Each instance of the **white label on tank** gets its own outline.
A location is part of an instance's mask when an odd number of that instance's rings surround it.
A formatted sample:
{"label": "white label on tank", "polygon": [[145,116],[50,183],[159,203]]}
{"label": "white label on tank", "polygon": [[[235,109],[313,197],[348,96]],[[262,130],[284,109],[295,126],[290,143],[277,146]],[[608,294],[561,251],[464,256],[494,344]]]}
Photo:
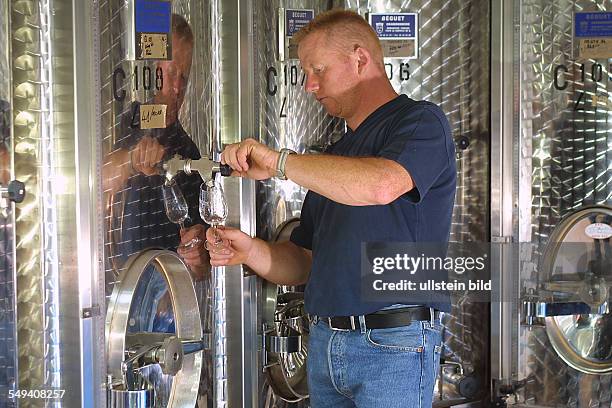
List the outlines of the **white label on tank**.
{"label": "white label on tank", "polygon": [[585,234],[591,238],[596,239],[606,239],[612,237],[612,226],[604,223],[594,223],[589,225],[585,229]]}

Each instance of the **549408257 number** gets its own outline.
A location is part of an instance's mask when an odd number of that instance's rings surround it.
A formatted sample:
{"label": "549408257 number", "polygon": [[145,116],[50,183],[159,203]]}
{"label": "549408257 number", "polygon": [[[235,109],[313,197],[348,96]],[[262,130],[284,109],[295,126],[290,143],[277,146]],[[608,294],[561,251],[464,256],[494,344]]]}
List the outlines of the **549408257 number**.
{"label": "549408257 number", "polygon": [[9,390],[8,395],[9,399],[62,399],[65,393],[65,389],[29,389],[31,390],[23,389],[16,390]]}

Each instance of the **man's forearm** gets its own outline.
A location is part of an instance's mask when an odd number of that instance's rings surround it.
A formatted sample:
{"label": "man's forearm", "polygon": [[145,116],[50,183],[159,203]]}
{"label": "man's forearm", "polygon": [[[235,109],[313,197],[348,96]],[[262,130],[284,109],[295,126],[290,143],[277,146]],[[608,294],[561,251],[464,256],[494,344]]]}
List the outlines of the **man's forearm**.
{"label": "man's forearm", "polygon": [[252,251],[246,264],[256,273],[263,278],[274,283],[281,285],[298,285],[306,283],[308,279],[312,262],[310,254],[305,250],[290,242],[269,243],[257,238],[254,241]]}
{"label": "man's forearm", "polygon": [[335,201],[343,204],[356,206],[385,204],[392,188],[390,184],[394,177],[393,171],[389,171],[389,160],[381,158],[359,158],[330,155],[288,155],[285,170],[289,179],[306,188]]}

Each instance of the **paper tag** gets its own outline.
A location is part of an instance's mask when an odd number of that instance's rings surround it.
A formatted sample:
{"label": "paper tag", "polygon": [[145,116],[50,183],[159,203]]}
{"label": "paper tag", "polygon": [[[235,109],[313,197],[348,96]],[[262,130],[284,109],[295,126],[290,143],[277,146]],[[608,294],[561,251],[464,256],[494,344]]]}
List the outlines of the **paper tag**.
{"label": "paper tag", "polygon": [[168,34],[142,33],[140,41],[140,59],[168,59]]}
{"label": "paper tag", "polygon": [[381,43],[384,58],[412,58],[416,57],[415,46],[415,40],[382,40]]}
{"label": "paper tag", "polygon": [[580,57],[582,58],[603,59],[612,58],[612,38],[590,38],[588,39],[580,39]]}
{"label": "paper tag", "polygon": [[594,223],[589,225],[585,229],[585,234],[591,238],[596,239],[607,239],[612,237],[612,226],[604,223]]}
{"label": "paper tag", "polygon": [[612,100],[608,94],[601,94],[599,95],[592,95],[591,97],[591,101],[592,105],[594,108],[599,107],[610,110],[612,110]]}
{"label": "paper tag", "polygon": [[148,105],[144,104],[140,106],[140,129],[151,129],[166,128],[166,113],[167,105],[159,104],[152,104]]}

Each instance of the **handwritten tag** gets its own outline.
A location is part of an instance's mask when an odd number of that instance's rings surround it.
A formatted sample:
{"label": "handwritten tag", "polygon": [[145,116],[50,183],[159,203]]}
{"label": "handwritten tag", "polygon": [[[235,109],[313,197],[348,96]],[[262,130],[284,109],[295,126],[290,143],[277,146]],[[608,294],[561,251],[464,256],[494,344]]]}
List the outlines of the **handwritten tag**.
{"label": "handwritten tag", "polygon": [[141,54],[140,59],[168,59],[168,34],[145,33],[141,33],[140,50]]}
{"label": "handwritten tag", "polygon": [[157,104],[152,104],[148,105],[144,104],[140,106],[140,129],[151,129],[166,128],[166,111],[167,105]]}
{"label": "handwritten tag", "polygon": [[412,58],[416,57],[415,46],[415,40],[385,40],[381,42],[383,50],[383,54],[385,58]]}
{"label": "handwritten tag", "polygon": [[580,39],[580,57],[582,58],[603,59],[612,58],[612,38],[592,38],[588,39]]}

